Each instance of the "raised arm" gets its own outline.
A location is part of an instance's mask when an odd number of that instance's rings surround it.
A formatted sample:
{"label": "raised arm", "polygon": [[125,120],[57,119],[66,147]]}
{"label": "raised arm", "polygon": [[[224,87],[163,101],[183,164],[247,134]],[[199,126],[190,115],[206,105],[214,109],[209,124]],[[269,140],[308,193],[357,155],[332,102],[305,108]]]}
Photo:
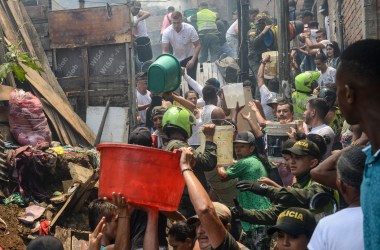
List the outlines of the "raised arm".
{"label": "raised arm", "polygon": [[173,92],[171,92],[171,96],[172,98],[183,106],[191,112],[193,112],[196,107],[193,103],[180,96],[179,96]]}
{"label": "raised arm", "polygon": [[258,87],[261,88],[264,84],[264,74],[265,64],[270,61],[270,55],[265,55],[263,59],[262,60],[262,61],[258,70],[257,79]]}
{"label": "raised arm", "polygon": [[151,14],[147,11],[140,10],[138,14],[138,19],[137,17],[136,23],[137,23],[143,20],[148,18]]}
{"label": "raised arm", "polygon": [[218,247],[223,243],[227,233],[227,231],[220,220],[210,199],[208,194],[203,187],[191,169],[190,162],[192,158],[191,148],[181,148],[182,153],[180,163],[181,170],[188,190],[191,202],[198,216],[201,223],[209,238],[211,245],[214,249]]}
{"label": "raised arm", "polygon": [[158,208],[152,207],[146,207],[145,210],[146,211],[148,216],[147,225],[145,232],[143,244],[143,249],[146,250],[155,250],[159,249],[158,230],[158,219],[159,215]]}

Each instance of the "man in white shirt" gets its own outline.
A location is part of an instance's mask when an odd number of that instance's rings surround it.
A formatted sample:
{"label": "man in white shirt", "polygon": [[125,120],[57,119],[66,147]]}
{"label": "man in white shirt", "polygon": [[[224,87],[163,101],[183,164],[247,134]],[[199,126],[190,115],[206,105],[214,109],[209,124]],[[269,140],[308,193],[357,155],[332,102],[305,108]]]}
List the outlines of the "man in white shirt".
{"label": "man in white shirt", "polygon": [[308,101],[306,105],[306,109],[304,113],[304,120],[307,125],[312,128],[308,134],[317,134],[324,137],[327,147],[326,153],[321,157],[324,159],[331,155],[332,148],[335,136],[335,134],[332,128],[324,123],[324,119],[329,110],[329,107],[325,99],[319,98],[313,98]]}
{"label": "man in white shirt", "polygon": [[319,91],[320,89],[325,87],[326,85],[331,83],[335,83],[336,75],[336,69],[327,65],[327,58],[325,54],[321,53],[316,55],[314,61],[317,68],[321,73],[321,74],[318,80],[318,89],[317,87],[315,91]]}
{"label": "man in white shirt", "polygon": [[139,123],[138,123],[140,127],[144,127],[146,124],[146,114],[147,110],[150,105],[151,101],[151,94],[147,88],[147,73],[145,72],[141,72],[136,75],[136,94],[138,107]]}
{"label": "man in white shirt", "polygon": [[239,45],[238,40],[238,20],[236,20],[228,29],[226,33],[226,38],[227,44],[231,47],[233,54],[232,58],[237,58],[238,56],[238,49]]}
{"label": "man in white shirt", "polygon": [[174,11],[171,16],[172,20],[172,24],[164,30],[162,37],[162,53],[169,53],[169,44],[171,44],[173,48],[173,54],[180,62],[182,67],[186,67],[188,75],[195,79],[196,79],[196,73],[198,61],[198,57],[201,47],[198,34],[193,26],[189,24],[183,22],[183,17],[181,13],[182,12]]}
{"label": "man in white shirt", "polygon": [[[135,41],[138,45],[138,39],[147,40],[149,40],[145,19],[147,19],[150,15],[150,13],[146,11],[141,10],[141,3],[138,1],[132,1],[131,4],[131,12],[133,16],[134,27],[133,30],[133,36],[135,40]],[[135,56],[136,72],[140,72],[142,67],[142,64],[146,61],[153,59],[149,56],[144,56],[144,54],[148,55],[152,55],[152,51],[151,48],[145,48],[145,50],[151,49],[150,50],[150,51],[145,53],[141,53],[139,54],[137,48],[136,50],[137,45],[135,48]]]}
{"label": "man in white shirt", "polygon": [[329,44],[331,44],[331,41],[327,39],[326,30],[322,28],[317,31],[316,32],[315,36],[316,40],[316,44],[315,42],[314,44],[310,37],[310,30],[304,33],[305,40],[306,44],[309,48],[310,49],[320,49],[326,56],[326,46]]}
{"label": "man in white shirt", "polygon": [[337,175],[336,187],[340,192],[348,205],[348,207],[334,214],[321,219],[314,232],[308,245],[308,250],[313,250],[326,249],[330,250],[351,249],[359,250],[364,249],[363,228],[363,213],[360,204],[360,188],[362,181],[366,155],[362,152],[360,147],[352,147],[342,153],[336,165]]}

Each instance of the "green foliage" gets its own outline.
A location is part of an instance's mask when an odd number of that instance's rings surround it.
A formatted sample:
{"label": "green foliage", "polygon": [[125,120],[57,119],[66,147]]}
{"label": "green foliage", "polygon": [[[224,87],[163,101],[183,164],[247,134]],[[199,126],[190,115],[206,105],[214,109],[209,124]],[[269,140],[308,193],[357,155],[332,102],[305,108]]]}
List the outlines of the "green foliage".
{"label": "green foliage", "polygon": [[22,42],[21,42],[16,45],[6,45],[7,51],[5,55],[5,63],[0,65],[0,81],[2,82],[7,77],[10,72],[13,72],[16,79],[23,83],[26,79],[26,74],[25,70],[21,67],[20,63],[24,64],[24,65],[33,69],[34,70],[41,72],[44,70],[36,64],[37,59],[30,57],[27,52],[21,52],[20,49]]}

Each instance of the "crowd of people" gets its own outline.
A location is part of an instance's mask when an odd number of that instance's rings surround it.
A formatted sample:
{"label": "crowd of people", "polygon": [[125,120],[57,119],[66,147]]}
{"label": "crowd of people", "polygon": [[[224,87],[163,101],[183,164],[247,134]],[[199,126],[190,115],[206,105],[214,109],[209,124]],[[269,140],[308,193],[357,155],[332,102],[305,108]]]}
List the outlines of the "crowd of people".
{"label": "crowd of people", "polygon": [[[179,166],[186,185],[177,212],[164,212],[152,207],[140,207],[127,203],[121,194],[114,193],[112,200],[98,199],[89,204],[89,220],[92,231],[89,249],[168,249],[169,245],[174,249],[289,249],[297,250],[310,249],[375,249],[380,245],[379,222],[379,189],[377,189],[380,139],[376,129],[379,119],[380,100],[377,96],[379,69],[376,59],[380,54],[380,42],[376,40],[365,40],[354,43],[341,53],[337,43],[329,40],[324,29],[319,29],[312,12],[304,11],[299,17],[304,26],[304,32],[294,38],[291,63],[295,78],[292,100],[287,100],[279,95],[279,82],[276,78],[269,81],[263,78],[265,66],[271,59],[269,55],[263,56],[263,52],[276,49],[263,42],[264,38],[273,25],[273,19],[267,14],[255,9],[250,10],[251,27],[248,37],[250,67],[256,82],[245,81],[244,86],[257,86],[258,94],[252,88],[252,99],[249,103],[250,113],[244,113],[238,102],[235,109],[228,109],[220,80],[212,78],[201,84],[196,81],[196,69],[200,63],[217,60],[223,52],[237,59],[240,46],[237,41],[237,20],[233,22],[222,35],[217,15],[204,1],[196,14],[185,18],[181,12],[169,8],[162,27],[162,53],[171,53],[181,62],[183,78],[192,89],[182,95],[175,93],[150,93],[147,84],[147,73],[143,71],[136,74],[139,127],[130,133],[129,143],[169,151],[178,150],[182,152]],[[234,162],[229,166],[218,165],[217,146],[214,135],[217,127],[233,124],[236,129],[239,121],[247,123],[251,129],[244,131],[235,131],[232,141]],[[280,150],[281,160],[271,161],[272,146],[265,129],[272,124],[294,124],[288,134],[287,140],[282,141]],[[141,9],[141,3],[133,3],[137,29],[149,15]]]}

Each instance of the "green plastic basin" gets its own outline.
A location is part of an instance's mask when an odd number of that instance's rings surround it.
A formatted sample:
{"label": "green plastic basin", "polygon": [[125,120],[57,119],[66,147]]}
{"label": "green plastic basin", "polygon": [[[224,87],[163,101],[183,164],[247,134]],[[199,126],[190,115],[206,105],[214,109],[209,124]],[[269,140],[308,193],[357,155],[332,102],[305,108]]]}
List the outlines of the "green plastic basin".
{"label": "green plastic basin", "polygon": [[181,67],[179,61],[173,56],[169,54],[163,54],[158,56],[156,60],[150,66],[148,70],[148,87],[150,91],[154,93],[158,93],[171,92],[175,90],[180,86],[181,80]]}

